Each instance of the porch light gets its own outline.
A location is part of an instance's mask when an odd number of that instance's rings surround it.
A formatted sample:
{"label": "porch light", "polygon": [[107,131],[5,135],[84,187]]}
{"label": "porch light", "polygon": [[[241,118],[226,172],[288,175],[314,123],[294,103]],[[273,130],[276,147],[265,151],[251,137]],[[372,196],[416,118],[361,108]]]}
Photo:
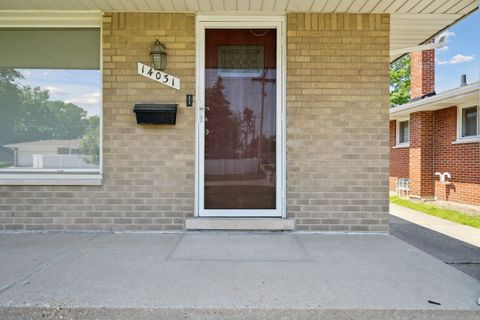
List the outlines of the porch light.
{"label": "porch light", "polygon": [[154,69],[162,71],[165,70],[166,66],[167,56],[165,47],[157,38],[152,49],[150,49],[150,54],[152,57],[153,62],[154,66]]}

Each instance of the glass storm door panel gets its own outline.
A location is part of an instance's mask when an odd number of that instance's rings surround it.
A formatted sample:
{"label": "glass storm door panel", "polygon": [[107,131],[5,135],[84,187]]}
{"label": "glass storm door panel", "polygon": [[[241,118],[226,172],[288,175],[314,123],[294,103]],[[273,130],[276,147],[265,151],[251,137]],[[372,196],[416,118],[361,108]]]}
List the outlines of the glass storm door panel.
{"label": "glass storm door panel", "polygon": [[260,216],[270,210],[276,210],[277,202],[277,184],[276,127],[277,107],[276,29],[205,29],[205,89],[204,93],[205,109],[203,200],[204,210],[230,212],[235,211],[240,212],[255,211],[255,215]]}

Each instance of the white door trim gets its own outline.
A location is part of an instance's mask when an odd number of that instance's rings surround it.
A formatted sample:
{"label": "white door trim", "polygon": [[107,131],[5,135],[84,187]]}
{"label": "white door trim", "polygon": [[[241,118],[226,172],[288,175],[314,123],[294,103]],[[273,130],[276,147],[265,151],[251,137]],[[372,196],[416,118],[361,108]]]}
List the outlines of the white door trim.
{"label": "white door trim", "polygon": [[[195,184],[194,217],[213,217],[217,216],[228,217],[279,217],[286,218],[286,16],[268,16],[254,15],[250,16],[230,15],[202,15],[196,15],[196,73],[195,138],[196,142],[195,171]],[[236,28],[240,29],[247,28],[277,28],[277,55],[276,59],[277,73],[277,90],[276,94],[277,106],[276,133],[277,138],[276,160],[277,166],[276,175],[277,187],[276,209],[268,210],[204,210],[204,134],[205,130],[204,123],[204,99],[205,39],[205,32],[206,28]]]}

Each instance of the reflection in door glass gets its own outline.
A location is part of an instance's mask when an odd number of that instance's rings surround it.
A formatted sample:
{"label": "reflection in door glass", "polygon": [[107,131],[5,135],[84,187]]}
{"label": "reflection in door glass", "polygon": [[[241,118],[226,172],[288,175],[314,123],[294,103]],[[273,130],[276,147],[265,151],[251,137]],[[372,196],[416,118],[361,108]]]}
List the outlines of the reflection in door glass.
{"label": "reflection in door glass", "polygon": [[205,209],[276,209],[276,203],[276,29],[207,29],[206,33],[205,90],[205,191]]}

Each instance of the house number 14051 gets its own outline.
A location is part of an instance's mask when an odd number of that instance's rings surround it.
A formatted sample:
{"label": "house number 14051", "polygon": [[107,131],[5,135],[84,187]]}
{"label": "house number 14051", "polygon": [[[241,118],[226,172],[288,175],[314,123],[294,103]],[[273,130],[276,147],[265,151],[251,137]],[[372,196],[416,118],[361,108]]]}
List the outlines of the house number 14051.
{"label": "house number 14051", "polygon": [[177,90],[180,90],[180,79],[166,73],[153,69],[152,67],[139,62],[138,61],[137,68],[138,74],[139,74],[148,78],[155,81],[160,82],[160,83]]}

